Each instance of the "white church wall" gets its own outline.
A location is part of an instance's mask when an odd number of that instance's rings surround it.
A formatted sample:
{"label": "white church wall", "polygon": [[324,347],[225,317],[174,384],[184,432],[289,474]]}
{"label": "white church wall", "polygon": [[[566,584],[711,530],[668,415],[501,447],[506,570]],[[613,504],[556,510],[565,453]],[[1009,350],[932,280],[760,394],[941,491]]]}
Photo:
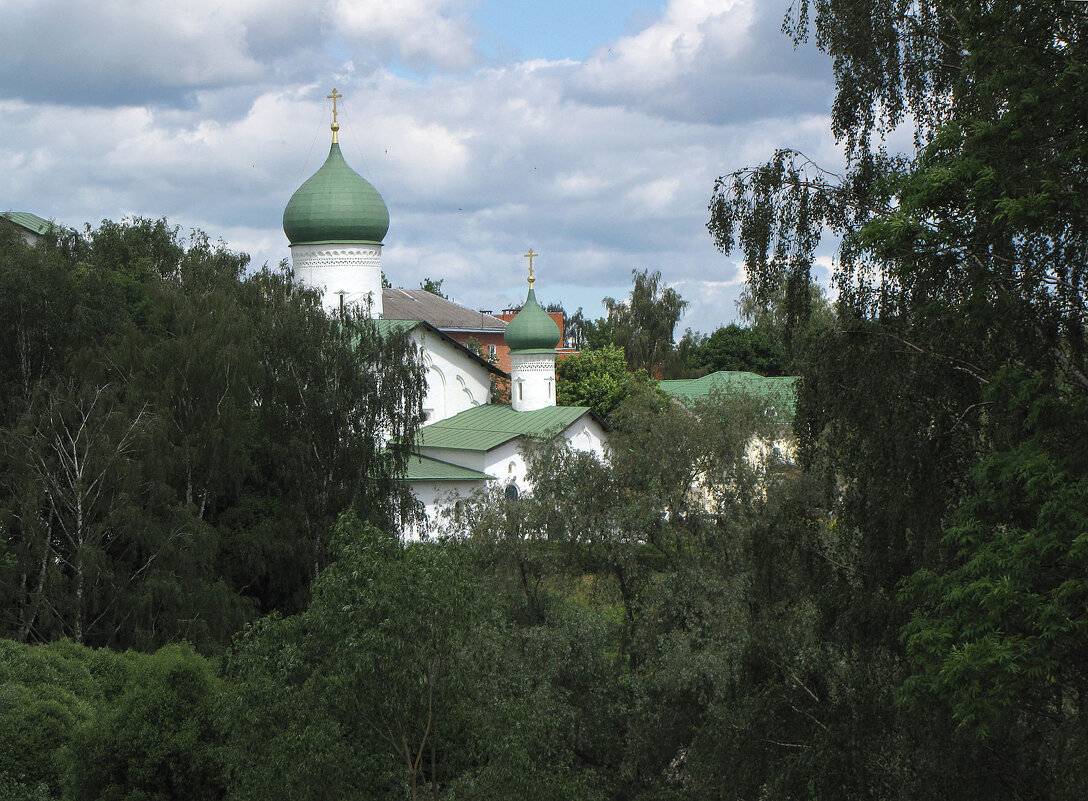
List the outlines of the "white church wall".
{"label": "white church wall", "polygon": [[451,417],[472,407],[488,403],[490,399],[490,374],[488,368],[473,358],[462,348],[449,342],[423,327],[412,330],[412,339],[424,355],[424,362],[427,369],[427,390],[424,401],[424,410],[428,413],[427,424]]}
{"label": "white church wall", "polygon": [[471,496],[473,492],[484,488],[488,482],[460,481],[412,481],[409,485],[416,497],[424,507],[425,521],[419,526],[406,529],[404,533],[405,539],[415,541],[437,535],[448,522],[448,515],[456,515],[458,502]]}
{"label": "white church wall", "polygon": [[483,471],[486,455],[484,451],[441,448],[418,447],[420,455],[478,471]]}
{"label": "white church wall", "polygon": [[594,453],[597,457],[603,460],[607,459],[606,448],[606,433],[602,425],[595,420],[591,415],[586,414],[566,429],[563,434],[570,444],[575,450]]}
{"label": "white church wall", "polygon": [[[482,468],[477,468],[495,477],[502,484],[516,483],[520,492],[532,492],[532,485],[528,478],[528,466],[522,453],[523,439],[518,438],[497,447],[486,453]],[[604,428],[587,412],[559,434],[574,450],[592,453],[602,460],[606,459]]]}
{"label": "white church wall", "polygon": [[483,471],[495,477],[499,485],[504,487],[512,483],[517,485],[519,492],[525,492],[531,488],[527,478],[527,463],[521,451],[525,439],[519,437],[495,448],[485,454]]}
{"label": "white church wall", "polygon": [[[428,534],[436,533],[444,516],[452,513],[458,500],[463,499],[487,485],[504,488],[512,483],[517,486],[519,494],[532,492],[532,485],[528,478],[528,465],[522,450],[526,439],[518,437],[486,452],[468,450],[424,447],[418,450],[422,455],[483,472],[494,477],[492,482],[410,482],[413,491],[426,509],[428,521],[424,529]],[[575,450],[592,453],[602,460],[607,460],[606,431],[588,412],[558,434]],[[405,535],[412,539],[420,539],[423,532],[414,529]]]}
{"label": "white church wall", "polygon": [[292,263],[296,276],[308,286],[323,288],[323,304],[327,311],[339,310],[341,291],[344,304],[369,304],[370,314],[374,319],[382,315],[381,263],[381,244],[334,243],[330,244],[298,244],[290,246]]}
{"label": "white church wall", "polygon": [[[525,440],[519,437],[488,451],[484,456],[481,466],[475,468],[495,477],[502,487],[514,482],[521,493],[532,491],[532,485],[528,477],[528,464],[522,452]],[[605,430],[587,413],[567,427],[559,436],[566,440],[574,450],[592,453],[602,460],[606,459],[605,442]]]}

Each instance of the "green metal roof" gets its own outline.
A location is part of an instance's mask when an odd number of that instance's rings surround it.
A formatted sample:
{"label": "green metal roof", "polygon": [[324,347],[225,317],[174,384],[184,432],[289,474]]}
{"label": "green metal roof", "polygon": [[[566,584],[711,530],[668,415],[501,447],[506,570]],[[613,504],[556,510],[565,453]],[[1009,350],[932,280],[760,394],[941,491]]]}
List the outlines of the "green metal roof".
{"label": "green metal roof", "polygon": [[351,168],[344,159],[338,143],[333,142],[327,159],[320,169],[297,189],[286,206],[283,217],[283,228],[291,244],[307,244],[353,242],[381,243],[389,228],[389,215],[384,200],[374,187]]}
{"label": "green metal roof", "polygon": [[534,289],[530,287],[525,304],[515,317],[507,324],[504,336],[505,343],[512,352],[553,352],[560,338],[560,331],[554,320],[541,308],[536,299]]}
{"label": "green metal roof", "polygon": [[372,320],[380,336],[384,337],[392,333],[397,333],[411,330],[422,324],[422,321],[416,320],[396,320],[381,318]]}
{"label": "green metal roof", "polygon": [[780,404],[792,414],[795,413],[797,376],[765,377],[754,373],[739,371],[719,371],[697,379],[669,380],[660,381],[658,385],[661,389],[681,402],[706,399],[715,394],[741,393],[757,397],[771,403]]}
{"label": "green metal roof", "polygon": [[495,477],[486,473],[417,454],[412,454],[409,459],[405,480],[412,481],[478,481],[495,480]]}
{"label": "green metal roof", "polygon": [[44,235],[56,227],[53,223],[29,212],[19,212],[9,211],[7,212],[0,212],[0,217],[6,218],[13,223],[37,235]]}
{"label": "green metal roof", "polygon": [[532,411],[515,412],[510,405],[489,404],[471,408],[452,417],[426,426],[421,429],[417,443],[418,447],[446,448],[479,451],[488,451],[515,438],[523,436],[538,439],[550,438],[569,426],[584,415],[592,413],[587,407],[553,407]]}

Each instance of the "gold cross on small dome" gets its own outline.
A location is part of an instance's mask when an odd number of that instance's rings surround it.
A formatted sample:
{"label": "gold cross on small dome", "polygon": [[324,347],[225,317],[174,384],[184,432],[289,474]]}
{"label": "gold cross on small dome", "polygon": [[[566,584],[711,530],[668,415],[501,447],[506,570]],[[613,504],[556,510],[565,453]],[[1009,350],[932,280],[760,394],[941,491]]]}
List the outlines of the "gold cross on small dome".
{"label": "gold cross on small dome", "polygon": [[337,133],[340,127],[337,120],[337,100],[343,97],[343,95],[337,92],[337,88],[334,88],[331,94],[326,96],[333,101],[333,121],[331,127],[333,134],[333,141],[334,143],[338,141],[338,137]]}
{"label": "gold cross on small dome", "polygon": [[527,253],[522,256],[529,259],[529,270],[528,281],[530,289],[532,289],[535,280],[533,270],[533,259],[541,254],[539,254],[534,252],[531,247]]}

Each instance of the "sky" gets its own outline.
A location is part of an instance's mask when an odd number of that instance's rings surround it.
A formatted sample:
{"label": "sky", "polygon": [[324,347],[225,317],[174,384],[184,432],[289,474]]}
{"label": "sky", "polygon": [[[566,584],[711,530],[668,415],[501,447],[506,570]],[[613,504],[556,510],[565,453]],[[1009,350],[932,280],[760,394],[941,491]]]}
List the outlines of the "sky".
{"label": "sky", "polygon": [[828,119],[834,88],[830,61],[811,44],[797,47],[779,30],[789,0],[257,0],[0,0],[0,210],[27,211],[72,227],[135,216],[166,218],[186,231],[195,227],[251,256],[255,265],[276,265],[290,254],[280,219],[292,192],[322,164],[329,150],[332,88],[340,91],[340,143],[348,163],[380,190],[392,218],[383,253],[383,270],[393,285],[414,288],[425,278],[439,279],[452,299],[474,308],[499,310],[524,299],[528,248],[536,250],[537,298],[597,317],[602,296],[626,297],[634,270],[657,270],[690,304],[679,326],[707,332],[734,320],[745,271],[737,255],[722,256],[705,230],[715,177],[766,161],[777,147],[796,148],[825,166],[842,162]]}

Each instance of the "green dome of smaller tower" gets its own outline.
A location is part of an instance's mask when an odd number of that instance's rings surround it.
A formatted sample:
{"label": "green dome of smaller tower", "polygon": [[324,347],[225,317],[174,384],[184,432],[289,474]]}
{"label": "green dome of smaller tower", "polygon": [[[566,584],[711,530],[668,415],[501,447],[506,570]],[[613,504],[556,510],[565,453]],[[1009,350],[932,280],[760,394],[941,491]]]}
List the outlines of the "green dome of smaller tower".
{"label": "green dome of smaller tower", "polygon": [[297,189],[287,204],[283,217],[283,229],[291,244],[305,244],[351,242],[381,243],[389,228],[389,213],[384,201],[376,189],[349,166],[343,158],[339,145],[334,139],[327,159],[320,169]]}
{"label": "green dome of smaller tower", "polygon": [[554,352],[560,338],[560,331],[558,325],[537,302],[534,289],[530,287],[526,301],[519,313],[510,321],[505,330],[504,341],[512,352],[534,352],[541,351]]}

